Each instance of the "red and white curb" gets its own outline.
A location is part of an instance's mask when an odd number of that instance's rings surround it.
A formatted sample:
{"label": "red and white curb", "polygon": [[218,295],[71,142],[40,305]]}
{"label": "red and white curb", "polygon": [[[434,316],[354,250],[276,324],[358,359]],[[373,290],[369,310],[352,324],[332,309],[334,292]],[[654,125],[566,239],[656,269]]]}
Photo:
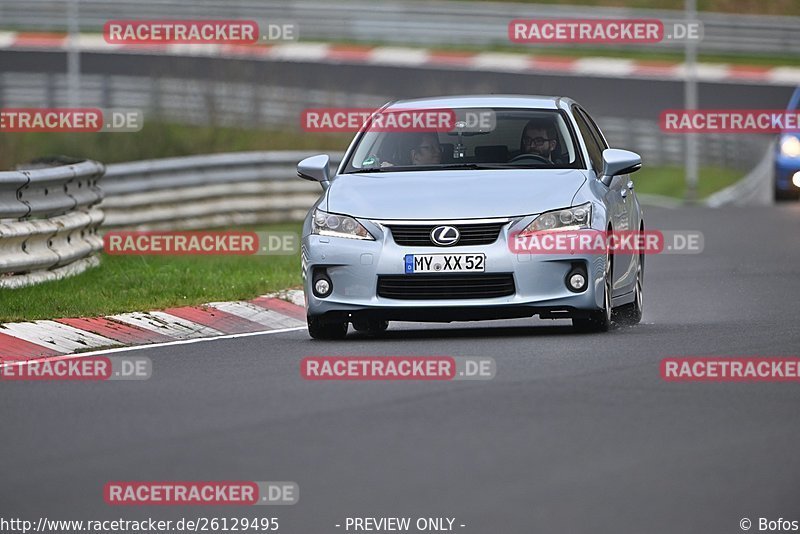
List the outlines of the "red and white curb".
{"label": "red and white curb", "polygon": [[103,317],[83,318],[71,318],[0,324],[0,364],[24,360],[61,356],[81,352],[129,346],[181,341],[251,333],[298,329],[306,326],[303,294],[301,290],[289,290],[278,294],[261,296],[250,301],[228,302],[217,302],[199,306],[177,307],[159,311],[127,313]]}
{"label": "red and white curb", "polygon": [[[408,67],[442,67],[476,71],[545,73],[577,76],[677,80],[683,80],[686,73],[686,66],[680,62],[658,61],[595,57],[573,57],[518,53],[446,51],[431,49],[403,47],[344,45],[307,42],[295,42],[266,45],[192,44],[130,45],[108,44],[101,34],[82,34],[76,39],[75,48],[83,52],[245,58],[273,61],[360,64]],[[788,86],[800,85],[800,68],[713,63],[697,63],[696,70],[698,80],[705,82],[755,83]],[[0,32],[0,49],[27,50],[67,50],[69,38],[64,34],[53,34],[18,32]]]}

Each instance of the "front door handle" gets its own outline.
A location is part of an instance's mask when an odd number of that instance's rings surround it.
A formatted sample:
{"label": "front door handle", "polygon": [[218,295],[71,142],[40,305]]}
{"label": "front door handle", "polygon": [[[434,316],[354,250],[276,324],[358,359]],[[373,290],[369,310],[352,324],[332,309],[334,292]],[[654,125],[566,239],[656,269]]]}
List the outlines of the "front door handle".
{"label": "front door handle", "polygon": [[627,183],[627,186],[628,190],[633,190],[634,188],[634,182],[631,180],[630,179]]}
{"label": "front door handle", "polygon": [[622,189],[620,193],[620,194],[622,198],[626,198],[628,193],[628,190],[626,189]]}

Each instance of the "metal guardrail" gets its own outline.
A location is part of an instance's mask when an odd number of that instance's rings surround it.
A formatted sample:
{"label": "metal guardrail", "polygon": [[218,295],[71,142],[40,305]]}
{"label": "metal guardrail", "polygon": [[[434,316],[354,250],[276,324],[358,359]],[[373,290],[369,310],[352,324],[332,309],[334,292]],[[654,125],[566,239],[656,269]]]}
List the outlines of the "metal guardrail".
{"label": "metal guardrail", "polygon": [[713,208],[732,205],[737,206],[752,205],[771,205],[773,200],[775,143],[773,142],[768,147],[760,162],[746,175],[736,183],[708,197],[704,204]]}
{"label": "metal guardrail", "polygon": [[[139,229],[188,229],[302,220],[321,192],[318,184],[296,180],[296,165],[298,161],[313,154],[299,151],[278,151],[274,152],[247,152],[171,158],[109,165],[103,183],[106,198],[101,205],[106,215],[104,227],[125,227]],[[332,164],[337,165],[340,157],[335,157]]]}
{"label": "metal guardrail", "polygon": [[104,173],[104,165],[93,160],[73,164],[0,172],[0,288],[19,287],[80,272],[98,262],[94,254],[102,248],[102,240],[96,232],[103,219],[103,212],[95,206],[102,200],[102,192],[97,183]]}
{"label": "metal guardrail", "polygon": [[[80,24],[82,30],[99,30],[108,19],[220,19],[243,18],[265,23],[280,21],[297,22],[302,40],[333,40],[401,44],[488,46],[496,45],[519,46],[508,42],[507,27],[509,20],[520,18],[658,18],[670,23],[684,19],[681,11],[499,2],[396,0],[389,2],[376,2],[368,0],[318,0],[314,1],[266,0],[196,0],[189,2],[174,0],[80,0]],[[800,54],[800,39],[796,30],[800,25],[800,17],[726,14],[701,12],[698,17],[704,24],[704,39],[699,45],[699,52],[728,54],[747,53]],[[5,27],[49,31],[64,31],[67,19],[67,2],[50,0],[4,0],[0,5],[0,19]],[[683,46],[677,42],[653,44],[637,44],[636,48],[679,49]]]}

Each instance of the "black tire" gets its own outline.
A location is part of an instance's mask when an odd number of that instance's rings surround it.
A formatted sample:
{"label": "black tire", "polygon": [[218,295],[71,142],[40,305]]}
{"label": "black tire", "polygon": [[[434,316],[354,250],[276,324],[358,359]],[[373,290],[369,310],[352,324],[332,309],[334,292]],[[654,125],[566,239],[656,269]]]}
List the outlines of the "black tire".
{"label": "black tire", "polygon": [[379,335],[383,333],[388,329],[389,321],[374,319],[367,319],[363,320],[354,320],[353,325],[354,329],[359,332],[365,333],[369,335]]}
{"label": "black tire", "polygon": [[643,312],[643,288],[644,266],[644,257],[640,254],[635,287],[634,289],[635,297],[633,302],[620,307],[614,310],[615,314],[614,321],[624,326],[632,326],[640,323]]}
{"label": "black tire", "polygon": [[323,322],[319,317],[307,316],[307,322],[309,335],[314,339],[321,340],[340,340],[345,338],[348,330],[348,322]]}
{"label": "black tire", "polygon": [[588,318],[572,318],[573,327],[580,331],[589,332],[606,332],[610,329],[612,321],[612,314],[613,308],[611,295],[613,279],[613,266],[611,251],[607,252],[606,265],[604,277],[604,304],[601,310],[591,312]]}

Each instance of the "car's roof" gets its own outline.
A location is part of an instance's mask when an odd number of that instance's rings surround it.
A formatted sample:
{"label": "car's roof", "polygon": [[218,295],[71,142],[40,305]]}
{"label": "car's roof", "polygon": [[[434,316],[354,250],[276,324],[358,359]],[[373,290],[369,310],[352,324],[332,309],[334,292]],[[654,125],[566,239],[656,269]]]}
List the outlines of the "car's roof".
{"label": "car's roof", "polygon": [[527,108],[555,110],[559,108],[559,100],[569,100],[563,97],[552,96],[518,95],[461,95],[459,96],[448,96],[401,100],[391,103],[387,108],[392,109],[420,109],[443,108],[478,108],[482,107],[503,108]]}

